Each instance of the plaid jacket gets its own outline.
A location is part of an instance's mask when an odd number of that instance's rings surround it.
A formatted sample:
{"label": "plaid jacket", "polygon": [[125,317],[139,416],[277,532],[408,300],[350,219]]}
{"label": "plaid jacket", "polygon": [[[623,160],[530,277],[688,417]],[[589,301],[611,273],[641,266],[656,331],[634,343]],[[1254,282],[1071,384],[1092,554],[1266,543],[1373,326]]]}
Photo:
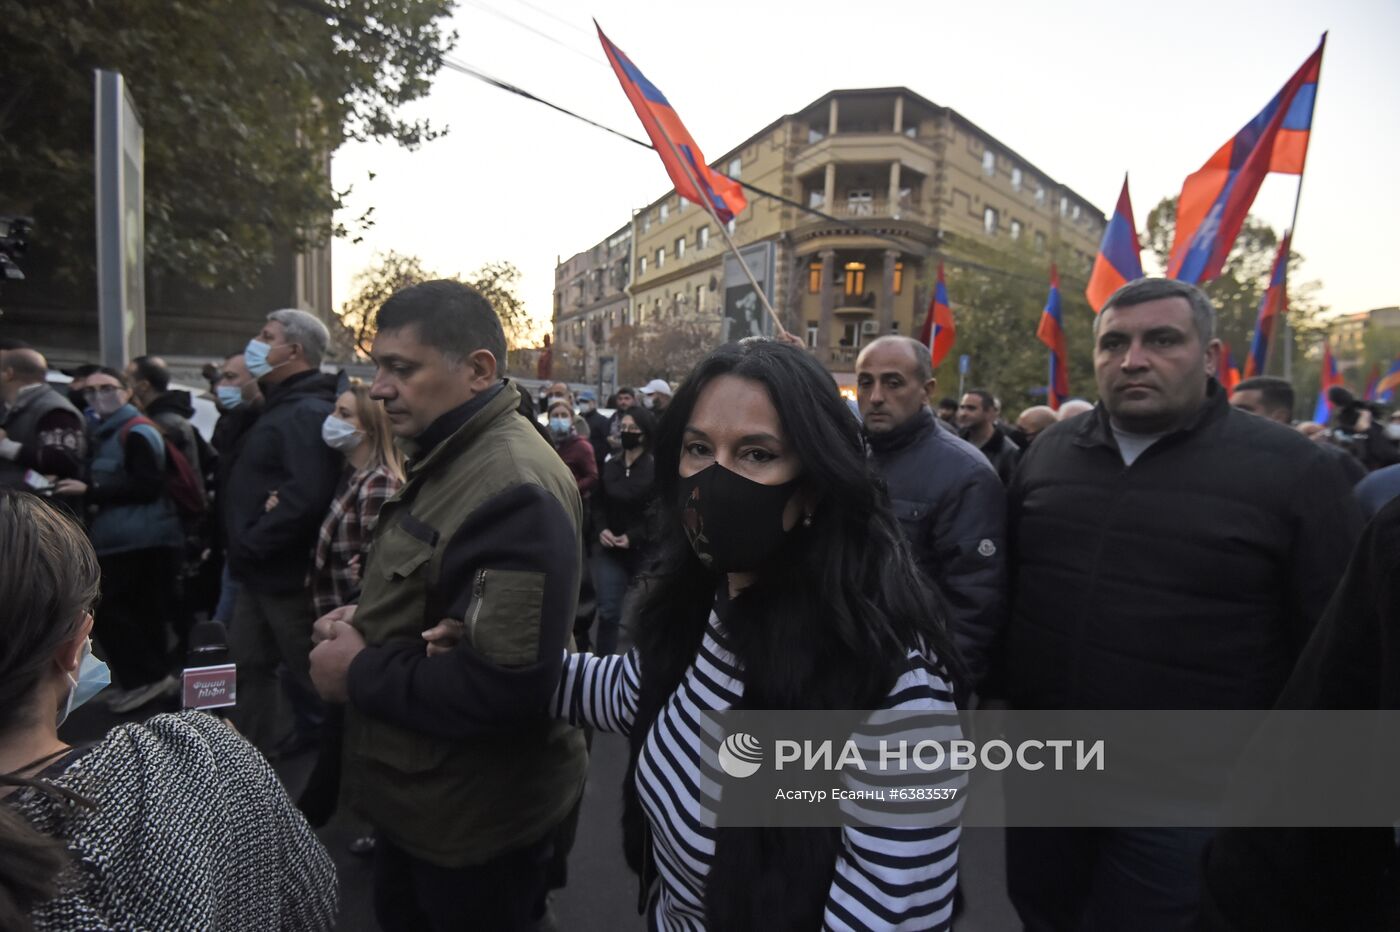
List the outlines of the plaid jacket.
{"label": "plaid jacket", "polygon": [[311,573],[311,590],[318,617],[355,599],[359,594],[361,573],[381,507],[399,488],[401,483],[384,465],[373,468],[357,470],[349,477],[343,490],[334,500],[320,530]]}

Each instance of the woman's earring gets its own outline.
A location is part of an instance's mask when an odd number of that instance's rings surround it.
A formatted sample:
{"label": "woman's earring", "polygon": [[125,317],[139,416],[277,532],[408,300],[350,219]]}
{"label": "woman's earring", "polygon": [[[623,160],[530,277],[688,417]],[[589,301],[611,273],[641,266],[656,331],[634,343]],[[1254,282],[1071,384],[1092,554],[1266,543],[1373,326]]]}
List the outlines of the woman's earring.
{"label": "woman's earring", "polygon": [[810,512],[804,515],[802,520],[802,524],[804,528],[809,528],[812,526],[813,516]]}

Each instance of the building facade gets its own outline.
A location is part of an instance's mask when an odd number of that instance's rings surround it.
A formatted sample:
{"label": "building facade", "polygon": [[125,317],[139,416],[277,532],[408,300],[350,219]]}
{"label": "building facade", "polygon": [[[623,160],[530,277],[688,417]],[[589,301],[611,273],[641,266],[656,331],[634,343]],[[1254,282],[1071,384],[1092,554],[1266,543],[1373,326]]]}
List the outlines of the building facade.
{"label": "building facade", "polygon": [[[748,192],[749,205],[727,228],[740,248],[761,244],[771,270],[770,298],[786,329],[801,336],[833,373],[850,373],[860,347],[881,335],[916,333],[923,320],[934,263],[958,261],[960,243],[1026,244],[1082,266],[1086,277],[1106,225],[1104,213],[957,112],[899,87],[834,91],[766,126],[712,164],[719,172],[781,196],[782,200]],[[709,323],[716,339],[738,335],[724,321],[727,293],[733,289],[733,268],[727,269],[724,239],[708,212],[670,192],[635,213],[631,225],[630,315],[619,305],[612,314],[643,332],[683,320]],[[566,341],[588,306],[570,304],[576,280],[599,269],[577,260],[600,251],[601,244],[559,265],[556,275],[555,340]],[[592,353],[609,353],[607,330]]]}
{"label": "building facade", "polygon": [[599,385],[615,328],[631,324],[630,294],[633,236],[630,222],[589,249],[557,263],[553,307],[553,364],[558,377]]}

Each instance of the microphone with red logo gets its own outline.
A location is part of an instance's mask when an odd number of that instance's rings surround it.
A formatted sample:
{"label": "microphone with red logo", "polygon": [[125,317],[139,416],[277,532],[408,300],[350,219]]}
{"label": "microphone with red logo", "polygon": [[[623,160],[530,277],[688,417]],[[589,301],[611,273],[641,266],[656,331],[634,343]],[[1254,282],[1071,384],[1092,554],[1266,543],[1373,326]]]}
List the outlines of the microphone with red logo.
{"label": "microphone with red logo", "polygon": [[182,707],[186,709],[207,710],[226,708],[236,705],[236,665],[230,662],[226,628],[221,622],[211,620],[197,622],[190,631],[189,646],[182,675]]}

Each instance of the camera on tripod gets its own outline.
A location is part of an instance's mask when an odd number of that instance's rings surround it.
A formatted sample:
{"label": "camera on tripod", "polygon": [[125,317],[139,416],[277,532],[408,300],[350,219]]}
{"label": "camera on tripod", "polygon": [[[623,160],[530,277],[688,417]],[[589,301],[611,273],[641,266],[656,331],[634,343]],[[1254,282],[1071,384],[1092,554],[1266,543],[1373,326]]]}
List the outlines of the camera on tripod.
{"label": "camera on tripod", "polygon": [[32,217],[0,216],[0,271],[5,279],[22,281],[25,277],[18,264],[18,260],[26,251],[33,224]]}

